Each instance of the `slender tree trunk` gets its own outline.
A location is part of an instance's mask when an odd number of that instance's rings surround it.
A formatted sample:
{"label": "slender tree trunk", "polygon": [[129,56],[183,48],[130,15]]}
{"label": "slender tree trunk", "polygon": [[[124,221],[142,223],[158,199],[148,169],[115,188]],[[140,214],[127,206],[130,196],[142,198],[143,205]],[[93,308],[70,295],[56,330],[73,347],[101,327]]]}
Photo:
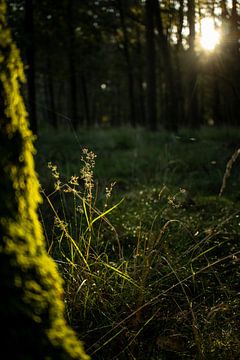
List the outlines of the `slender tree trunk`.
{"label": "slender tree trunk", "polygon": [[238,14],[237,7],[238,5],[237,0],[232,0],[232,8],[230,20],[230,34],[233,52],[235,56],[236,56],[239,58],[239,24],[240,17]]}
{"label": "slender tree trunk", "polygon": [[232,6],[230,20],[230,32],[229,36],[231,40],[230,44],[231,56],[231,73],[232,81],[234,88],[234,93],[232,97],[232,124],[235,126],[239,125],[240,111],[239,105],[240,83],[240,68],[239,66],[240,60],[239,29],[240,16],[238,12],[239,8],[239,2],[236,0],[232,0]]}
{"label": "slender tree trunk", "polygon": [[221,0],[220,4],[221,8],[221,18],[222,24],[221,28],[222,34],[222,42],[223,42],[222,46],[228,46],[229,39],[228,28],[228,12],[226,2],[226,0]]}
{"label": "slender tree trunk", "polygon": [[149,129],[153,131],[157,131],[157,121],[156,90],[156,53],[155,49],[154,26],[154,0],[146,0],[145,4],[146,18],[146,63],[147,85],[147,121]]}
{"label": "slender tree trunk", "polygon": [[90,115],[89,99],[87,85],[86,77],[83,73],[81,76],[81,80],[82,88],[83,98],[85,113],[86,123],[88,127],[91,127],[92,125],[92,123]]}
{"label": "slender tree trunk", "polygon": [[143,54],[139,28],[138,30],[137,28],[137,48],[138,62],[139,60],[138,67],[137,77],[138,91],[138,95],[139,103],[138,112],[139,112],[138,116],[140,120],[140,125],[142,126],[146,126],[146,117],[145,100],[145,96],[143,86]]}
{"label": "slender tree trunk", "polygon": [[179,22],[177,34],[178,38],[177,43],[178,48],[182,47],[182,41],[183,37],[182,35],[184,19],[184,0],[179,0]]}
{"label": "slender tree trunk", "polygon": [[195,40],[196,36],[195,23],[195,0],[188,0],[188,10],[187,15],[188,19],[189,31],[189,47],[193,52],[195,49]]}
{"label": "slender tree trunk", "polygon": [[220,1],[221,7],[221,13],[222,19],[226,19],[228,15],[227,7],[226,4],[226,0],[222,0]]}
{"label": "slender tree trunk", "polygon": [[216,60],[215,61],[213,60],[212,72],[213,80],[213,116],[214,124],[218,126],[222,125],[223,121],[223,117],[222,115],[223,111],[221,104],[221,100],[219,82],[219,77]]}
{"label": "slender tree trunk", "polygon": [[54,88],[52,68],[51,60],[48,54],[47,55],[47,84],[49,103],[49,117],[51,125],[56,129],[58,127],[56,111],[55,106]]}
{"label": "slender tree trunk", "polygon": [[68,18],[69,40],[69,77],[70,99],[69,98],[70,104],[70,115],[73,127],[76,130],[80,124],[79,123],[78,113],[77,100],[77,87],[76,74],[75,51],[75,32],[73,20],[73,10],[74,0],[68,0]]}
{"label": "slender tree trunk", "polygon": [[128,88],[129,99],[130,109],[130,117],[131,115],[130,121],[132,126],[135,127],[136,125],[136,121],[135,100],[135,95],[134,78],[134,74],[133,67],[130,54],[129,39],[127,31],[125,17],[123,5],[122,0],[118,0],[118,8],[120,15],[121,24],[124,38],[123,44],[126,63],[127,68]]}
{"label": "slender tree trunk", "polygon": [[188,121],[188,125],[192,127],[200,127],[200,119],[198,97],[198,90],[197,86],[198,74],[198,70],[197,57],[195,51],[195,41],[196,37],[195,22],[195,0],[188,0],[188,10],[187,14],[189,27],[189,48],[188,52],[189,62],[188,78],[187,105],[187,112],[186,117]]}
{"label": "slender tree trunk", "polygon": [[34,0],[25,0],[25,21],[26,43],[26,60],[28,68],[26,73],[27,75],[28,104],[28,109],[30,121],[30,127],[34,134],[37,134],[38,128],[37,120],[36,103],[36,87],[35,82],[36,78],[35,67],[35,45],[34,12]]}
{"label": "slender tree trunk", "polygon": [[167,100],[166,115],[166,119],[167,123],[165,125],[167,129],[175,131],[177,130],[179,117],[179,110],[178,99],[176,91],[176,78],[174,74],[174,67],[173,67],[171,55],[167,37],[164,32],[162,22],[160,5],[158,0],[153,0],[154,4],[154,10],[156,18],[156,22],[158,31],[160,50],[161,48],[163,62],[164,66],[165,79],[167,87]]}
{"label": "slender tree trunk", "polygon": [[178,126],[186,125],[185,124],[184,100],[185,100],[183,88],[183,79],[181,66],[182,64],[181,59],[181,55],[183,51],[183,36],[182,36],[184,17],[184,0],[179,0],[179,22],[177,40],[177,47],[176,52],[177,50],[176,59],[176,74],[177,72],[176,81],[176,89],[178,101]]}

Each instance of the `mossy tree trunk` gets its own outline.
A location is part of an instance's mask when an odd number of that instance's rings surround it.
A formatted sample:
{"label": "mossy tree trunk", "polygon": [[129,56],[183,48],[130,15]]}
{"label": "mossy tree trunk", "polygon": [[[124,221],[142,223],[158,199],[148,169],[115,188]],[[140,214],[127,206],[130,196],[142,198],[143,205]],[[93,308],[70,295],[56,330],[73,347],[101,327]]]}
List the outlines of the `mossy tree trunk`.
{"label": "mossy tree trunk", "polygon": [[26,110],[21,96],[19,83],[24,80],[23,69],[18,50],[13,42],[6,21],[6,4],[4,0],[0,0],[0,290],[1,298],[0,313],[2,334],[0,351],[7,359],[30,360],[52,360],[88,359],[83,350],[81,345],[72,329],[68,327],[64,318],[64,311],[62,281],[57,271],[56,265],[46,252],[41,225],[37,216],[37,207],[41,199],[39,193],[39,186],[34,168],[32,134],[28,126]]}

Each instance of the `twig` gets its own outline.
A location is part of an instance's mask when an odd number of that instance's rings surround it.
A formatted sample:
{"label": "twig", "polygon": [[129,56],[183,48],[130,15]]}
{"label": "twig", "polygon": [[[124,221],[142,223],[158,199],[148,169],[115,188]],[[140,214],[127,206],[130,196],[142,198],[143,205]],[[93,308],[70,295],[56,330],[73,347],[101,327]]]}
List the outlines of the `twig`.
{"label": "twig", "polygon": [[224,191],[226,186],[227,180],[231,174],[233,164],[234,164],[240,154],[240,148],[233,153],[233,154],[227,164],[223,179],[221,188],[219,194],[219,196],[222,196],[223,192]]}

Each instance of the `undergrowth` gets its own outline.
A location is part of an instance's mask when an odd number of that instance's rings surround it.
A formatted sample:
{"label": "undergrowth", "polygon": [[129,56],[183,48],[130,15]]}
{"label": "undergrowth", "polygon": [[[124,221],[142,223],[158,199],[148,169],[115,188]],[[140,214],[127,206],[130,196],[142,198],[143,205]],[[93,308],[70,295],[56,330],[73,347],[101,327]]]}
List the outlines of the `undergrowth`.
{"label": "undergrowth", "polygon": [[[238,359],[240,354],[239,321],[240,310],[239,275],[240,248],[239,244],[240,208],[236,198],[217,196],[222,183],[219,179],[218,190],[214,195],[183,187],[179,189],[171,184],[141,181],[123,186],[123,180],[106,186],[106,180],[97,182],[94,178],[96,168],[95,161],[95,153],[83,148],[80,169],[67,179],[54,163],[49,163],[53,181],[48,183],[43,192],[45,200],[41,212],[49,252],[58,264],[65,280],[65,288],[66,316],[69,322],[77,331],[92,359],[193,359]],[[194,153],[185,158],[178,154],[179,158],[174,164],[176,170],[166,170],[165,177],[176,172],[180,177],[180,164],[184,163],[182,170],[189,167],[194,158]],[[132,178],[138,178],[138,164],[131,164]],[[182,134],[183,146],[198,140],[189,140],[189,135]],[[166,168],[171,169],[171,159],[168,151],[165,161]],[[121,146],[124,149],[125,140],[123,132]],[[155,171],[155,180],[160,178]],[[208,159],[219,159],[208,155]],[[226,185],[228,191],[232,183]],[[222,178],[224,173],[224,166],[222,166]],[[133,146],[129,140],[129,149]]]}

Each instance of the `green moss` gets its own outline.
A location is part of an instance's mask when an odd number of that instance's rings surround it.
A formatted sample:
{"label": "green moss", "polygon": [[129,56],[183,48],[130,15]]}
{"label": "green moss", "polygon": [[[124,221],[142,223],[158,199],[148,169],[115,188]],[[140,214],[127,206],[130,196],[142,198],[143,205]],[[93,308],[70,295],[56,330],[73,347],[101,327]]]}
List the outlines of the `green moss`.
{"label": "green moss", "polygon": [[8,358],[13,358],[16,351],[18,359],[88,359],[83,350],[81,345],[72,329],[68,327],[64,319],[64,309],[62,283],[55,264],[46,252],[42,229],[37,214],[37,208],[41,200],[39,192],[39,185],[34,168],[34,158],[33,135],[29,129],[26,110],[20,92],[20,85],[24,80],[23,67],[18,50],[13,42],[6,21],[6,1],[0,0],[0,235],[0,282],[1,302],[0,311],[1,323],[3,332],[1,350],[6,352]]}

